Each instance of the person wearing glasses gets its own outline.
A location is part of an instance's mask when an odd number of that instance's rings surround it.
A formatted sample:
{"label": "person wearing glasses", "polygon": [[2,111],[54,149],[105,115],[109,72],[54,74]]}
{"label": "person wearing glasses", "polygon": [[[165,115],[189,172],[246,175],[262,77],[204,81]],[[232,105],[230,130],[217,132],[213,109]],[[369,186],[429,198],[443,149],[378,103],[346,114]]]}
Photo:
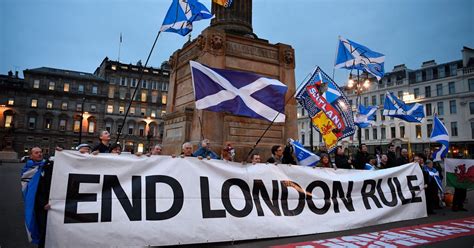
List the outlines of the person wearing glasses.
{"label": "person wearing glasses", "polygon": [[267,163],[273,163],[282,164],[283,154],[283,149],[281,145],[274,145],[271,149],[272,155],[267,161]]}

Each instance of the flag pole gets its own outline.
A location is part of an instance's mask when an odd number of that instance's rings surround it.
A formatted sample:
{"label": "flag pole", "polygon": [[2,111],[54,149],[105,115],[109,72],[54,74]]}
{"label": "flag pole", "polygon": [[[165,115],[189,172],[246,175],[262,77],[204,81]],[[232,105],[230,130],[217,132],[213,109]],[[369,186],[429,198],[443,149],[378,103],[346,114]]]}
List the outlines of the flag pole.
{"label": "flag pole", "polygon": [[121,47],[122,43],[122,33],[120,33],[120,39],[119,44],[118,57],[117,61],[120,62]]}
{"label": "flag pole", "polygon": [[154,49],[158,39],[161,33],[161,31],[159,31],[150,50],[144,66],[140,66],[139,77],[139,78],[129,102],[128,105],[121,127],[118,129],[117,134],[116,143],[118,143],[121,135],[122,134],[122,130],[126,122],[126,121],[129,111],[134,99],[138,89],[143,77],[144,71],[144,67],[145,69],[147,65]]}

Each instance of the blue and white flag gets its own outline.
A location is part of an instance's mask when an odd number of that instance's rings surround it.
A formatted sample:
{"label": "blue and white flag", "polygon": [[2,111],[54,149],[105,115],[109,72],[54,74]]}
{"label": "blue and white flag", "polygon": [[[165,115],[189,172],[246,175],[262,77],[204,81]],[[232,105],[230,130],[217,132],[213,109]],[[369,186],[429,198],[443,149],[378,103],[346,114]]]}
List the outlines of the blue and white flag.
{"label": "blue and white flag", "polygon": [[430,176],[429,180],[435,180],[436,183],[438,187],[441,192],[445,192],[444,191],[441,178],[440,179],[439,173],[436,168],[430,168],[426,165],[424,165],[423,168],[429,175]]}
{"label": "blue and white flag", "polygon": [[383,77],[384,73],[384,64],[385,56],[366,47],[350,40],[339,37],[339,43],[336,57],[335,68],[341,68],[350,69],[363,70],[373,75],[379,80]]}
{"label": "blue and white flag", "polygon": [[285,105],[285,97],[288,87],[278,80],[264,77],[256,74],[230,70],[211,68],[196,62],[190,61],[196,108],[217,112],[228,112],[237,115],[268,120],[276,122],[285,122],[285,116],[284,111]]}
{"label": "blue and white flag", "polygon": [[447,129],[444,124],[440,121],[437,115],[435,115],[434,120],[434,124],[430,139],[431,142],[437,142],[441,144],[441,148],[437,150],[433,153],[433,161],[440,161],[446,157],[449,147],[449,137]]}
{"label": "blue and white flag", "polygon": [[35,209],[35,204],[36,194],[41,176],[46,161],[35,162],[32,160],[28,160],[22,170],[21,175],[21,180],[22,192],[24,203],[24,214],[25,224],[28,236],[29,241],[34,244],[40,244],[41,236],[38,224],[36,220]]}
{"label": "blue and white flag", "polygon": [[290,140],[290,144],[293,146],[296,159],[297,159],[299,165],[305,166],[309,166],[314,167],[319,162],[320,158],[320,157],[304,148],[304,146],[298,142],[293,140]]}
{"label": "blue and white flag", "polygon": [[375,122],[375,116],[377,108],[377,106],[368,106],[366,107],[360,103],[358,112],[354,118],[354,123],[360,128],[365,128],[370,126],[374,124]]}
{"label": "blue and white flag", "polygon": [[404,120],[408,122],[417,122],[421,123],[424,117],[425,117],[423,105],[416,103],[406,104],[401,100],[396,97],[392,92],[387,92],[385,97],[383,115],[385,116],[389,116],[397,118]]}
{"label": "blue and white flag", "polygon": [[192,22],[204,19],[209,19],[213,17],[210,11],[201,3],[197,0],[173,0],[173,1],[166,15],[161,28],[160,31],[165,32],[174,32],[184,36],[192,31]]}

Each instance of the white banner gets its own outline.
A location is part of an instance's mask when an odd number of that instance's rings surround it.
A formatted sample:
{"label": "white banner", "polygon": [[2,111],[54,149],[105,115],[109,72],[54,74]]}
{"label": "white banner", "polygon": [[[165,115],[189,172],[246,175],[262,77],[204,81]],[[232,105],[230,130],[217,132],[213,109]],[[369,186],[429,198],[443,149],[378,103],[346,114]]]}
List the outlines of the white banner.
{"label": "white banner", "polygon": [[87,155],[72,151],[56,152],[50,198],[51,209],[49,213],[46,241],[47,247],[75,247],[150,246],[215,242],[301,235],[344,230],[390,222],[425,217],[426,213],[422,173],[418,165],[410,164],[394,168],[374,171],[333,169],[269,164],[246,165],[218,160],[199,160],[195,158],[174,158],[167,156],[141,157],[109,154]]}

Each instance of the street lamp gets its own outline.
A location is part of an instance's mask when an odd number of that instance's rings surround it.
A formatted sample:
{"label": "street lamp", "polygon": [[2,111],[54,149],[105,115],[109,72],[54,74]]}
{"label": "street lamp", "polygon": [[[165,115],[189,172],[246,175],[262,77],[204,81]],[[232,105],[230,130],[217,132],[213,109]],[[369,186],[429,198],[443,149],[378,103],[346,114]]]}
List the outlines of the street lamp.
{"label": "street lamp", "polygon": [[[361,78],[359,75],[359,71],[357,71],[357,78],[354,80],[352,77],[352,73],[350,73],[348,82],[347,87],[350,89],[354,89],[357,95],[356,102],[357,110],[361,102],[361,93],[365,90],[369,89],[370,85],[370,82],[368,73],[364,73]],[[358,127],[358,137],[359,149],[362,143],[361,135],[362,135],[361,129],[362,128]]]}

